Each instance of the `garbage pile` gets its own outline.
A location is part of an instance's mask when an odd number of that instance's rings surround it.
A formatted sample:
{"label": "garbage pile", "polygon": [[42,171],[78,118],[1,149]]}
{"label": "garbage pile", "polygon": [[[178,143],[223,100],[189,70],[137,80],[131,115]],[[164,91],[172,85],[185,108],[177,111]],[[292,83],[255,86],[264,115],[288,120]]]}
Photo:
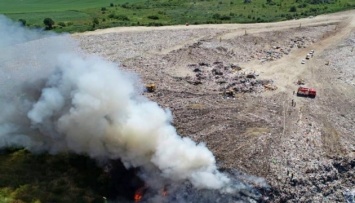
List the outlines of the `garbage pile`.
{"label": "garbage pile", "polygon": [[291,49],[289,48],[282,48],[278,46],[273,46],[272,49],[268,50],[259,51],[257,54],[259,60],[261,60],[261,62],[270,61],[271,61],[282,58],[284,55],[288,55],[291,51]]}
{"label": "garbage pile", "polygon": [[255,52],[251,57],[253,58],[257,57],[262,63],[267,61],[271,61],[276,60],[281,58],[285,55],[287,55],[295,48],[306,48],[309,44],[313,42],[314,40],[304,37],[294,37],[296,38],[291,38],[289,42],[286,46],[273,46],[269,49],[263,50],[256,50],[256,54]]}
{"label": "garbage pile", "polygon": [[297,37],[290,39],[290,44],[289,42],[290,48],[298,47],[296,48],[306,48],[308,44],[309,41],[313,41],[309,39],[303,36],[304,37]]}
{"label": "garbage pile", "polygon": [[278,88],[273,85],[273,80],[268,80],[256,79],[259,75],[254,72],[245,73],[247,72],[241,72],[242,68],[240,66],[233,64],[226,65],[222,62],[217,61],[212,64],[202,62],[198,64],[189,64],[188,67],[194,72],[194,76],[189,76],[185,78],[188,83],[195,85],[206,85],[212,87],[217,87],[219,91],[228,97],[234,97],[235,94],[240,93],[251,93],[255,92],[259,93],[265,90],[275,90]]}

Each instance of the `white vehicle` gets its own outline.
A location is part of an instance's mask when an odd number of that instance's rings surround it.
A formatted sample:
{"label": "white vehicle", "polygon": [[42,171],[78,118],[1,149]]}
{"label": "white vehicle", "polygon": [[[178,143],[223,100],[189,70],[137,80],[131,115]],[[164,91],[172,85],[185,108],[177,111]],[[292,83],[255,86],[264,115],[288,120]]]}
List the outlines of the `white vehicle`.
{"label": "white vehicle", "polygon": [[315,50],[311,50],[309,54],[311,58],[312,56],[313,58],[314,51]]}
{"label": "white vehicle", "polygon": [[302,58],[301,64],[305,64],[305,60],[303,59]]}

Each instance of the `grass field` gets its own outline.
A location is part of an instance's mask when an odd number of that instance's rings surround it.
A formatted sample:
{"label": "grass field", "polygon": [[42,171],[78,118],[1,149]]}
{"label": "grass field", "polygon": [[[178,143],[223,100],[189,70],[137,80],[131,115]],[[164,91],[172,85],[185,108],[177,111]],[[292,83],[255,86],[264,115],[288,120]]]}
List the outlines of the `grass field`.
{"label": "grass field", "polygon": [[108,186],[109,184],[108,179],[101,169],[97,166],[95,162],[87,157],[67,154],[62,154],[54,156],[46,154],[34,155],[25,150],[12,150],[0,153],[0,160],[1,164],[0,171],[0,203],[12,203],[16,202],[20,203],[69,202],[104,202],[102,197],[107,195]]}
{"label": "grass field", "polygon": [[118,1],[112,0],[99,0],[101,1],[93,0],[79,0],[75,1],[67,0],[58,0],[54,1],[48,0],[2,0],[0,3],[0,13],[23,13],[46,12],[54,12],[72,10],[83,10],[93,8],[100,8],[103,6],[108,6],[111,2],[115,3]]}
{"label": "grass field", "polygon": [[24,19],[28,27],[44,27],[43,21],[45,17],[53,19],[55,23],[54,30],[58,32],[77,32],[117,26],[155,26],[181,24],[189,23],[194,24],[225,23],[243,23],[276,21],[311,16],[355,8],[355,0],[129,0],[103,0],[99,1],[91,0],[79,0],[75,1],[65,0],[52,1],[40,0],[2,0],[0,3],[0,12],[15,20]]}

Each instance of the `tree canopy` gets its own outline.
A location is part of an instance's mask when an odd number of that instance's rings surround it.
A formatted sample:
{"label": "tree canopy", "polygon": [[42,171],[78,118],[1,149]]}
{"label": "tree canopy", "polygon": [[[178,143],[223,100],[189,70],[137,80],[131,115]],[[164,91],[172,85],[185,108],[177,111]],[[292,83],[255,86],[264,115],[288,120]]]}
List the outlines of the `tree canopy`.
{"label": "tree canopy", "polygon": [[56,23],[50,18],[45,18],[43,22],[45,25],[47,30],[50,30],[54,27],[52,26]]}

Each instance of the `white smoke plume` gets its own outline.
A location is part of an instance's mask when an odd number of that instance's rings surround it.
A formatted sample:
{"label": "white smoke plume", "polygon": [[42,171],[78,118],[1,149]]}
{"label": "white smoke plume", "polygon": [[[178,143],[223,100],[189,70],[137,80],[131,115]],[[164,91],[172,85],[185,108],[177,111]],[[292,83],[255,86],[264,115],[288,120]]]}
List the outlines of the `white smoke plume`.
{"label": "white smoke plume", "polygon": [[231,180],[217,170],[215,158],[204,144],[197,144],[188,138],[180,138],[172,124],[172,117],[170,112],[161,108],[155,103],[141,96],[142,87],[137,76],[119,69],[118,65],[104,60],[100,58],[82,53],[73,39],[66,35],[55,35],[23,28],[0,15],[0,105],[1,109],[0,120],[0,148],[15,146],[20,146],[35,152],[47,151],[51,153],[66,152],[73,152],[81,154],[86,154],[95,159],[121,159],[126,167],[140,167],[159,171],[162,177],[176,181],[188,180],[197,188],[220,189],[226,190]]}

